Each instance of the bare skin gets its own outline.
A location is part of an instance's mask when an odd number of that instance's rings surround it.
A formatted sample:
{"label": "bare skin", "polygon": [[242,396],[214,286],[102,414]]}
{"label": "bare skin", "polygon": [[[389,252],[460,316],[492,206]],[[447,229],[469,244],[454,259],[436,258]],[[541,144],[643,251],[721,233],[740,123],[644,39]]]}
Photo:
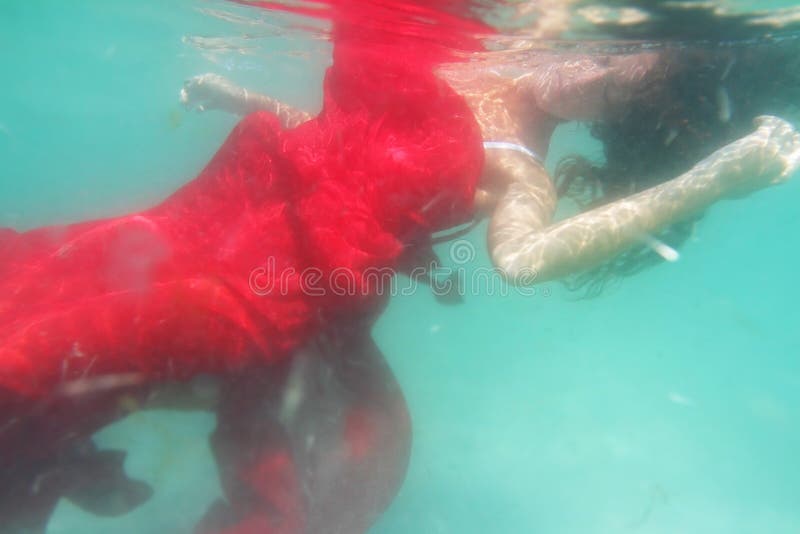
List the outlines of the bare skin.
{"label": "bare skin", "polygon": [[[487,149],[485,167],[475,198],[477,217],[490,216],[488,244],[493,263],[514,283],[528,285],[556,279],[590,269],[647,240],[649,235],[687,218],[722,199],[738,197],[787,180],[800,164],[800,136],[791,124],[775,117],[758,118],[756,131],[710,155],[684,175],[647,190],[552,225],[558,198],[554,184],[540,160],[510,149]],[[628,55],[594,56],[510,51],[484,61],[446,65],[438,72],[467,101],[474,113],[486,141],[501,141],[528,147],[544,158],[555,126],[564,120],[598,120],[618,113],[645,81],[664,76],[655,51]],[[309,119],[309,115],[267,97],[253,94],[216,75],[208,74],[189,79],[182,92],[182,101],[188,106],[206,110],[216,108],[241,115],[257,107],[277,114],[287,128]]]}
{"label": "bare skin", "polygon": [[528,175],[529,183],[521,180],[511,184],[495,210],[489,230],[489,247],[493,259],[511,281],[522,284],[556,279],[600,265],[666,227],[700,212],[722,199],[739,198],[761,188],[784,182],[797,170],[800,162],[800,134],[787,122],[776,117],[766,116],[757,118],[757,129],[752,133],[718,150],[679,177],[623,199],[583,213],[552,225],[547,225],[552,211],[543,186],[546,182],[545,170],[539,169],[538,180],[533,173]]}
{"label": "bare skin", "polygon": [[180,100],[183,104],[199,111],[203,111],[215,109],[238,115],[245,115],[252,112],[262,110],[275,114],[280,120],[283,128],[291,128],[300,124],[311,118],[311,114],[292,107],[266,95],[250,92],[244,88],[237,86],[222,76],[210,73],[196,76],[186,82],[180,93]]}
{"label": "bare skin", "polygon": [[[486,167],[476,199],[477,207],[491,218],[488,235],[488,247],[494,263],[512,282],[525,285],[557,279],[598,266],[672,224],[685,220],[720,200],[741,197],[765,187],[786,181],[798,167],[800,158],[800,136],[790,123],[775,117],[759,117],[756,131],[718,150],[683,175],[658,186],[551,225],[558,200],[554,184],[539,160],[513,150],[489,150],[486,154]],[[477,116],[485,140],[502,140],[531,147],[544,156],[557,120],[596,120],[615,116],[645,81],[666,77],[656,52],[608,56],[584,56],[510,51],[495,57],[486,65],[462,64],[447,66],[441,73],[466,99]]]}

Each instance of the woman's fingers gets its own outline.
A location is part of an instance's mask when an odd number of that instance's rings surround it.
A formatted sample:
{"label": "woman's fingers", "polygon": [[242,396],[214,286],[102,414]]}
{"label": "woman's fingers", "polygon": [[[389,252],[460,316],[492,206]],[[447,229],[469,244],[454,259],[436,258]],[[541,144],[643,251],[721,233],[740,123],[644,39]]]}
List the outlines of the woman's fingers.
{"label": "woman's fingers", "polygon": [[774,154],[783,164],[783,171],[772,183],[779,183],[787,180],[800,168],[800,133],[787,121],[774,116],[759,116],[754,120],[759,129],[767,129],[767,139],[766,143],[769,153]]}
{"label": "woman's fingers", "polygon": [[180,102],[188,109],[200,112],[213,109],[229,111],[233,103],[240,98],[244,90],[222,76],[211,73],[195,76],[186,81],[180,92]]}

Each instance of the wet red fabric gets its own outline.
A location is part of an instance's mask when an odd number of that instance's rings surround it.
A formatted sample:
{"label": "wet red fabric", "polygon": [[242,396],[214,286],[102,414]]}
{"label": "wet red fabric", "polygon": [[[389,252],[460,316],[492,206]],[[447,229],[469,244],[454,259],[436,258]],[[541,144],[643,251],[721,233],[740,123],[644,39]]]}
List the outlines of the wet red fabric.
{"label": "wet red fabric", "polygon": [[[241,473],[242,484],[251,489],[259,500],[259,507],[245,511],[245,516],[233,525],[217,530],[212,534],[297,534],[305,531],[304,513],[301,488],[295,472],[295,466],[290,454],[285,451],[264,450],[260,453],[248,470]],[[207,534],[201,530],[198,534]]]}
{"label": "wet red fabric", "polygon": [[[23,232],[0,228],[0,421],[9,422],[0,444],[0,456],[34,467],[74,437],[82,438],[118,415],[120,407],[81,403],[79,395],[65,402],[57,394],[81,393],[82,388],[128,386],[162,380],[184,380],[200,373],[221,375],[290,358],[293,350],[309,339],[331,318],[371,312],[382,299],[379,274],[394,269],[408,244],[424,241],[427,234],[470,220],[475,186],[484,160],[479,129],[465,102],[434,74],[435,66],[479,45],[473,33],[484,27],[458,15],[464,4],[453,0],[429,0],[424,3],[384,0],[362,1],[313,2],[321,10],[312,14],[333,20],[334,61],[325,78],[323,110],[316,118],[285,131],[273,115],[258,112],[242,119],[201,174],[154,208],[126,216]],[[300,533],[306,524],[305,492],[290,444],[282,442],[279,431],[262,442],[231,444],[231,450],[248,449],[247,462],[233,468],[224,527],[209,523],[214,534]],[[356,406],[343,423],[344,461],[369,467],[385,459],[375,449],[387,448],[391,466],[403,466],[402,448],[382,443],[369,410]],[[218,413],[220,423],[250,423],[233,400],[231,409]],[[10,464],[4,467],[11,488],[27,488],[29,481]],[[14,509],[32,508],[23,491],[10,500]],[[40,418],[30,431],[14,432],[27,425],[10,425],[25,417]],[[31,407],[47,396],[49,409],[31,414]],[[377,510],[362,510],[365,526]],[[56,501],[35,509],[46,515]],[[36,436],[36,448],[27,446],[29,436]]]}
{"label": "wet red fabric", "polygon": [[[254,363],[282,358],[315,332],[327,316],[365,309],[381,297],[367,273],[372,269],[394,267],[406,244],[426,234],[470,219],[474,189],[483,162],[479,129],[464,101],[432,73],[450,42],[469,43],[457,27],[451,35],[438,28],[439,48],[415,45],[418,35],[390,34],[381,42],[378,32],[359,33],[349,22],[334,24],[334,63],[325,77],[324,108],[319,116],[292,130],[283,130],[274,116],[258,112],[243,119],[200,175],[156,207],[132,215],[20,233],[0,232],[0,387],[28,398],[47,395],[69,382],[109,374],[131,381],[186,379],[198,373],[222,373]],[[331,5],[346,17],[368,16],[370,11]],[[316,270],[313,284],[301,273],[310,267]],[[374,43],[365,47],[365,35]]]}

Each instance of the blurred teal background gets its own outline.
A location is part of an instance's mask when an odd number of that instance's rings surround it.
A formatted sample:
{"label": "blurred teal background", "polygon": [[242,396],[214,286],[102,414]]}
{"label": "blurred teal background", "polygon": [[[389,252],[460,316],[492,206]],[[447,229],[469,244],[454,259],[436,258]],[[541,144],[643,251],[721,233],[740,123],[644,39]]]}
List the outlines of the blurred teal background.
{"label": "blurred teal background", "polygon": [[[715,206],[699,224],[680,261],[644,271],[590,300],[578,300],[553,283],[532,296],[467,295],[463,306],[441,307],[427,291],[393,299],[374,333],[404,390],[414,421],[414,448],[407,480],[397,500],[373,530],[374,534],[449,533],[609,534],[613,533],[798,534],[800,530],[800,341],[797,283],[800,183],[796,179],[783,186]],[[321,76],[329,54],[325,43],[252,26],[254,53],[200,49],[188,37],[241,37],[243,28],[198,10],[220,8],[214,1],[3,1],[0,8],[0,225],[20,228],[111,215],[148,206],[193,177],[208,160],[236,121],[223,113],[186,113],[177,101],[183,81],[196,73],[215,72],[306,109],[319,108]],[[151,501],[122,519],[94,518],[63,501],[47,533],[186,533],[220,491],[205,438],[215,424],[210,414],[138,413],[100,432],[100,444],[129,450],[128,472],[153,484],[157,493]],[[597,156],[599,149],[580,127],[568,124],[559,131],[549,163],[569,150]],[[479,252],[484,248],[482,227],[471,236]],[[483,251],[467,268],[488,267]]]}

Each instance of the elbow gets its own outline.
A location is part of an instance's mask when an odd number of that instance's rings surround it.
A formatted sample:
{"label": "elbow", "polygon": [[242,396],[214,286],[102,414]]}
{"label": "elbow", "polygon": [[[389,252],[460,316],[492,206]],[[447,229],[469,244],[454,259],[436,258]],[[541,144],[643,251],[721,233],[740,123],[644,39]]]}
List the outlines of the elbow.
{"label": "elbow", "polygon": [[523,251],[515,250],[501,244],[491,248],[491,256],[494,267],[508,284],[517,287],[528,287],[548,281],[552,278],[546,270],[544,262],[539,259],[532,258],[530,254],[525,254]]}

